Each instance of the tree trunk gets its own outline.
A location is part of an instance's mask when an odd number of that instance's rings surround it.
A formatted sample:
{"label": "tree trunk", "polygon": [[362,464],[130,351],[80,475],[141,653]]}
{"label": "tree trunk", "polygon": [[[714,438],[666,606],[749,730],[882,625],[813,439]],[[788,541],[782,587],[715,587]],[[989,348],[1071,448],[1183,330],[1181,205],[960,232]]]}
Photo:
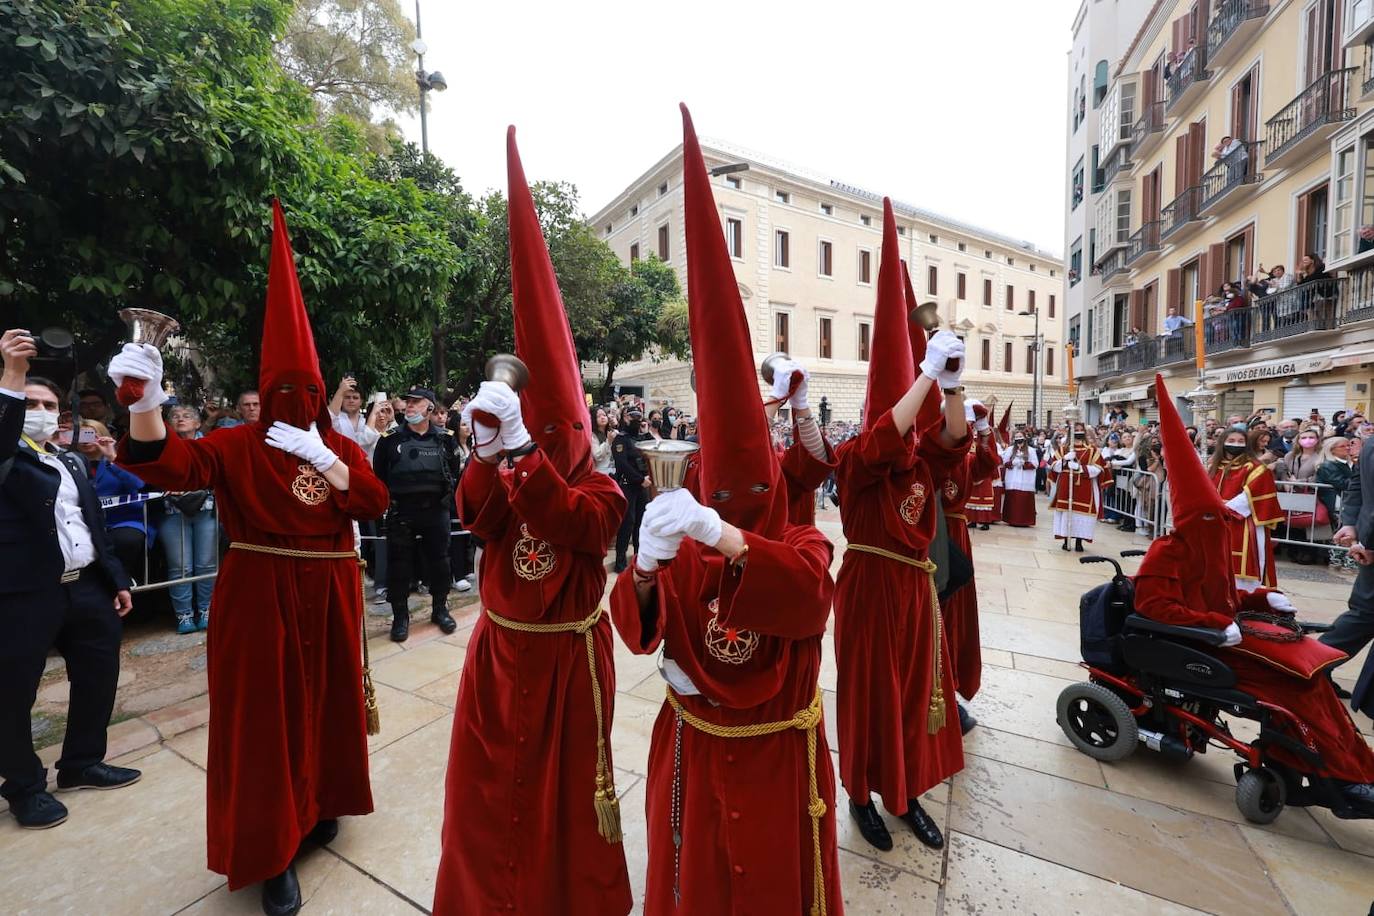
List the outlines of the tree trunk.
{"label": "tree trunk", "polygon": [[606,364],[607,372],[601,388],[601,399],[604,404],[612,400],[614,386],[614,377],[617,366],[617,362],[612,360],[607,360]]}
{"label": "tree trunk", "polygon": [[432,379],[436,395],[447,404],[447,379],[446,346],[443,326],[435,325],[432,331]]}

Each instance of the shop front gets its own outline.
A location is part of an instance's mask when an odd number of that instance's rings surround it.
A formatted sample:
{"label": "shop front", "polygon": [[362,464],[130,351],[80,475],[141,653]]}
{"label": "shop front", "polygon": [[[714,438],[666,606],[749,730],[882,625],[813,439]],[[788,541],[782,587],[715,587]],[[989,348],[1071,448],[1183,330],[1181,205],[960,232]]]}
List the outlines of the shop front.
{"label": "shop front", "polygon": [[1210,370],[1206,374],[1207,383],[1220,393],[1220,419],[1236,416],[1247,418],[1259,412],[1272,418],[1306,420],[1315,412],[1328,422],[1335,411],[1367,410],[1374,357],[1374,350],[1361,348],[1266,361]]}

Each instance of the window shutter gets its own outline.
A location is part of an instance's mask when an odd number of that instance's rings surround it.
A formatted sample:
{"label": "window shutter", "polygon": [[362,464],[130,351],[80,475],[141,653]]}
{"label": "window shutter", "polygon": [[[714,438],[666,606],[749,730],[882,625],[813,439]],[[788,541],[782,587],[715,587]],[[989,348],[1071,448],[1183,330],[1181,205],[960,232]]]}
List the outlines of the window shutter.
{"label": "window shutter", "polygon": [[1171,25],[1171,42],[1170,51],[1177,55],[1181,55],[1186,48],[1186,28],[1185,19],[1188,17],[1182,17],[1173,21]]}
{"label": "window shutter", "polygon": [[1145,290],[1140,289],[1138,290],[1133,290],[1130,295],[1130,301],[1128,331],[1132,328],[1140,328],[1143,323],[1143,316],[1145,308]]}
{"label": "window shutter", "polygon": [[1189,157],[1188,152],[1189,142],[1191,131],[1176,137],[1176,144],[1174,174],[1174,197],[1180,196],[1189,185],[1188,180]]}
{"label": "window shutter", "polygon": [[1188,181],[1188,187],[1198,184],[1204,169],[1204,158],[1206,147],[1206,122],[1194,122],[1189,125],[1188,134],[1188,158],[1189,162]]}
{"label": "window shutter", "polygon": [[1244,231],[1245,241],[1244,263],[1242,266],[1242,276],[1236,279],[1244,282],[1245,277],[1253,274],[1255,259],[1255,228],[1253,224]]}
{"label": "window shutter", "polygon": [[1296,248],[1293,259],[1293,265],[1297,264],[1305,252],[1309,249],[1307,236],[1308,232],[1310,195],[1303,195],[1298,201],[1297,231],[1295,235],[1295,242]]}
{"label": "window shutter", "polygon": [[1240,278],[1226,276],[1227,271],[1226,260],[1225,243],[1216,243],[1209,246],[1207,257],[1211,265],[1212,285],[1209,292],[1219,289],[1222,283],[1231,280],[1236,280]]}
{"label": "window shutter", "polygon": [[1175,268],[1167,271],[1166,280],[1166,308],[1182,306],[1181,298],[1182,294],[1181,285],[1181,269]]}

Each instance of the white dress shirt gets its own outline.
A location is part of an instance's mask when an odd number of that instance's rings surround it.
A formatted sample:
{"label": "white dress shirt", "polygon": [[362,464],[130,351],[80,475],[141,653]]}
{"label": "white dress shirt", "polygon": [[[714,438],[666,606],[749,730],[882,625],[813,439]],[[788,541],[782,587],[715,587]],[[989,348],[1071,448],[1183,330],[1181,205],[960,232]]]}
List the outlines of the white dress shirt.
{"label": "white dress shirt", "polygon": [[347,414],[342,412],[332,415],[334,429],[341,434],[355,442],[364,452],[370,463],[381,434],[368,424],[361,410],[356,421],[349,418]]}
{"label": "white dress shirt", "polygon": [[[67,466],[54,454],[41,447],[35,453],[43,464],[58,471],[60,482],[54,506],[55,527],[64,562],[64,573],[82,569],[94,562],[96,557],[92,534],[84,519],[76,482]],[[26,400],[25,393],[0,388],[0,393],[22,400]]]}

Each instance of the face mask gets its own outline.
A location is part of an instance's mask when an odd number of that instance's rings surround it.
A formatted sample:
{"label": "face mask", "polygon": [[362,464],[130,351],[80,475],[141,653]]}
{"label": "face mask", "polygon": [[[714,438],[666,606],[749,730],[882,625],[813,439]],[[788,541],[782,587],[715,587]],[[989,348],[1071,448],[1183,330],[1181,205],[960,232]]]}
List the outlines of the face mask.
{"label": "face mask", "polygon": [[406,422],[411,425],[418,425],[426,419],[426,414],[418,414],[406,413],[405,418]]}
{"label": "face mask", "polygon": [[1313,448],[1316,444],[1316,438],[1304,437],[1299,440],[1300,445],[1305,448]]}
{"label": "face mask", "polygon": [[44,410],[26,410],[23,433],[38,442],[47,441],[58,429],[58,413]]}
{"label": "face mask", "polygon": [[1297,434],[1295,430],[1289,429],[1285,429],[1281,434],[1282,438],[1286,440],[1293,440]]}
{"label": "face mask", "polygon": [[1234,456],[1242,455],[1246,450],[1246,446],[1242,444],[1225,443],[1223,447],[1227,455]]}

